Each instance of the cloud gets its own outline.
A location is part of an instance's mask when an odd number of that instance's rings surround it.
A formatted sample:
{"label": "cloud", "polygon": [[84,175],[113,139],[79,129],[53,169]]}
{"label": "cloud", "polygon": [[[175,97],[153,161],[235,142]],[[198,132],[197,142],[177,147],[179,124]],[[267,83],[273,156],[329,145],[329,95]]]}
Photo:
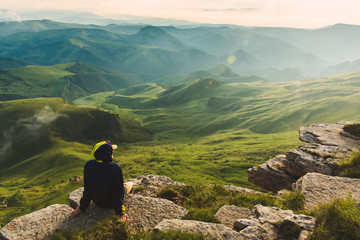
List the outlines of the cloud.
{"label": "cloud", "polygon": [[22,21],[22,19],[20,15],[13,11],[5,9],[0,9],[0,21],[18,21],[18,22]]}
{"label": "cloud", "polygon": [[14,142],[22,141],[25,139],[32,141],[38,138],[40,133],[43,128],[48,124],[52,122],[61,116],[65,116],[67,115],[60,114],[53,111],[49,106],[45,106],[45,107],[31,117],[26,118],[22,118],[16,121],[13,125],[8,127],[2,134],[2,140],[0,146],[0,159],[6,159],[7,154],[11,154],[13,150]]}

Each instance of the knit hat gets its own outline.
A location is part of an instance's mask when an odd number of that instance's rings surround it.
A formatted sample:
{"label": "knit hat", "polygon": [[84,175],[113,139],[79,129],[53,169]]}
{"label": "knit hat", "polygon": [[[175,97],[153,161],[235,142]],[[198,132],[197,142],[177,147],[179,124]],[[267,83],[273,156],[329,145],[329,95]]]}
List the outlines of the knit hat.
{"label": "knit hat", "polygon": [[110,162],[112,161],[113,149],[117,149],[117,145],[113,144],[109,141],[103,141],[98,143],[92,148],[91,154],[92,158],[101,163],[106,162]]}

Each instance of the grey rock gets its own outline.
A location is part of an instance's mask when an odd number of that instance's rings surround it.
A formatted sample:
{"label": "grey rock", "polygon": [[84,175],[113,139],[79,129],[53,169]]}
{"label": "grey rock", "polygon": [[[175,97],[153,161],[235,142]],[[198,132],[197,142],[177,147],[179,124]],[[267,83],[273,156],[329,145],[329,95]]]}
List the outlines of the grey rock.
{"label": "grey rock", "polygon": [[358,150],[360,146],[360,140],[344,132],[343,129],[344,125],[352,122],[341,121],[336,124],[318,123],[299,128],[299,139],[308,143],[300,146],[299,148],[288,151],[285,156],[281,155],[275,157],[262,165],[248,169],[248,180],[268,190],[275,191],[286,189],[291,189],[293,183],[299,178],[308,173],[315,172],[335,176],[340,173],[338,165],[341,159],[349,157],[353,150]]}
{"label": "grey rock", "polygon": [[59,204],[55,204],[42,209],[20,217],[14,219],[4,226],[0,231],[0,239],[12,240],[13,239],[19,240],[44,239],[48,238],[54,231],[63,229],[69,227],[68,222],[68,218],[73,209],[67,205]]}
{"label": "grey rock", "polygon": [[331,176],[326,175],[318,173],[308,173],[297,181],[294,185],[294,189],[300,190],[304,194],[305,198],[305,208],[310,209],[316,207],[321,204],[330,202],[336,198],[346,198],[349,194],[360,204],[360,179]]}
{"label": "grey rock", "polygon": [[[168,200],[164,199],[141,196],[142,195],[128,195],[125,199],[125,205],[127,214],[130,216],[130,220],[128,222],[129,227],[134,229],[146,231],[151,229],[160,222],[165,219],[172,219],[181,218],[186,215],[188,211],[184,208]],[[90,226],[97,221],[106,216],[114,214],[114,211],[100,208],[91,202],[90,206],[88,208],[85,213],[80,216],[83,223],[78,225]],[[82,196],[83,188],[72,191],[69,195],[69,200],[71,204],[75,207],[79,205],[79,202]]]}
{"label": "grey rock", "polygon": [[261,192],[246,188],[236,186],[232,185],[223,185],[224,188],[231,192],[234,192],[244,194],[250,194],[259,195],[263,195],[266,193]]}
{"label": "grey rock", "polygon": [[230,228],[233,228],[235,220],[237,219],[244,218],[248,217],[251,212],[252,211],[246,208],[241,208],[234,205],[228,206],[230,205],[224,205],[219,209],[215,215],[221,222],[221,223]]}
{"label": "grey rock", "polygon": [[312,124],[308,126],[303,127],[299,128],[300,140],[310,143],[317,143],[322,145],[333,146],[337,146],[346,148],[350,150],[354,150],[359,149],[360,145],[360,141],[349,137],[349,134],[346,134],[343,130],[344,125],[348,123],[355,123],[353,122],[347,122],[343,121],[336,124],[320,123]]}
{"label": "grey rock", "polygon": [[282,189],[291,189],[292,185],[298,178],[294,176],[285,171],[286,168],[284,162],[286,159],[285,155],[279,155],[265,163],[259,166],[248,169],[248,179],[249,181],[262,187],[265,189],[272,191],[278,191]]}
{"label": "grey rock", "polygon": [[326,158],[318,155],[314,155],[310,153],[303,151],[299,149],[295,149],[287,152],[286,157],[287,161],[283,164],[286,166],[286,171],[295,176],[300,177],[304,175],[309,172],[316,172],[325,174],[330,175],[335,175],[339,173],[337,165],[340,161],[336,158]]}
{"label": "grey rock", "polygon": [[315,224],[315,220],[313,217],[300,214],[299,215],[295,214],[290,210],[283,210],[278,208],[272,207],[267,207],[260,205],[256,205],[252,211],[252,213],[248,219],[239,219],[235,221],[234,226],[241,230],[240,232],[245,239],[253,240],[260,239],[280,239],[282,235],[281,229],[278,227],[282,225],[280,224],[289,223],[300,226],[300,229],[298,239],[303,239],[304,236],[306,236],[313,231]]}
{"label": "grey rock", "polygon": [[148,197],[137,195],[129,195],[126,200],[126,204],[127,212],[130,217],[128,224],[131,229],[134,229],[146,231],[153,229],[157,224],[164,220],[169,219],[179,219],[183,217],[187,214],[188,210],[168,200],[164,199]]}
{"label": "grey rock", "polygon": [[244,239],[241,234],[221,224],[212,223],[204,222],[189,220],[183,220],[174,219],[170,220],[165,220],[155,226],[154,231],[178,231],[194,233],[203,235],[209,239],[218,240],[240,240]]}
{"label": "grey rock", "polygon": [[141,176],[137,178],[133,179],[129,179],[124,182],[133,182],[134,184],[134,188],[141,186],[145,188],[136,194],[138,194],[144,196],[152,197],[156,197],[159,191],[167,187],[176,187],[185,185],[184,183],[176,182],[175,182],[170,178],[166,176],[156,175],[148,175],[144,176]]}

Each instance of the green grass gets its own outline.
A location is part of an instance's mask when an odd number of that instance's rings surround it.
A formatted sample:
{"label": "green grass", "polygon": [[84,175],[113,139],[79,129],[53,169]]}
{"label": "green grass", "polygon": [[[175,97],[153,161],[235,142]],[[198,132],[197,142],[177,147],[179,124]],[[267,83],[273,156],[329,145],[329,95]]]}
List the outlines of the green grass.
{"label": "green grass", "polygon": [[350,197],[346,199],[335,199],[333,202],[319,206],[314,213],[316,219],[316,223],[314,231],[308,239],[311,240],[351,240],[360,239],[360,210],[354,201]]}
{"label": "green grass", "polygon": [[345,177],[360,178],[360,151],[356,151],[358,152],[353,152],[351,157],[349,159],[345,159],[341,162],[340,167],[341,174],[339,175]]}
{"label": "green grass", "polygon": [[261,204],[265,206],[274,206],[278,204],[273,196],[264,194],[263,195],[251,194],[244,194],[227,191],[222,185],[216,184],[211,186],[203,184],[197,183],[173,188],[166,188],[159,192],[158,197],[165,198],[170,200],[188,209],[189,210],[188,214],[183,218],[185,219],[217,223],[221,222],[215,217],[215,213],[224,205],[234,205],[251,209],[257,204]]}
{"label": "green grass", "polygon": [[207,240],[203,235],[191,233],[170,231],[162,232],[138,232],[130,231],[127,225],[120,221],[120,217],[116,216],[112,216],[106,218],[102,220],[92,227],[82,232],[78,231],[61,231],[54,234],[51,238],[53,240],[84,240],[82,239],[91,240],[105,239],[124,240]]}
{"label": "green grass", "polygon": [[0,205],[7,204],[6,208],[0,208],[0,225],[4,225],[13,218],[47,206],[54,203],[68,203],[67,196],[70,191],[81,187],[82,183],[69,182],[69,178],[82,175],[84,163],[90,159],[90,154],[93,144],[101,140],[107,139],[119,144],[123,143],[149,139],[150,135],[139,123],[133,120],[120,119],[115,115],[90,107],[78,107],[67,104],[61,99],[28,99],[0,102],[0,115],[1,123],[0,130],[3,134],[0,137],[1,142],[0,147]]}

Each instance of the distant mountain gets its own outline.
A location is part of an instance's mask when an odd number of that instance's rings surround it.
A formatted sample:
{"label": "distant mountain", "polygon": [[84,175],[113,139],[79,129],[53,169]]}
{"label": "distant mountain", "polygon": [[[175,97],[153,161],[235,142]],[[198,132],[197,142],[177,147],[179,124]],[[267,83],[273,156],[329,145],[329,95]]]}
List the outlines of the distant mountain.
{"label": "distant mountain", "polygon": [[360,37],[360,25],[335,24],[335,25],[318,29],[303,29],[281,28],[249,28],[252,32],[266,36],[277,38],[292,44],[305,51],[313,54],[332,63],[341,63],[347,61],[353,61],[359,58],[360,54],[360,44],[358,40]]}
{"label": "distant mountain", "polygon": [[[270,69],[281,71],[285,69],[299,69],[304,76],[314,76],[328,67],[330,62],[337,63],[357,59],[360,54],[360,47],[357,40],[360,35],[359,31],[360,27],[351,25],[336,25],[328,28],[311,30],[303,29],[279,28],[260,28],[225,26],[176,27],[172,26],[119,25],[113,24],[105,26],[95,25],[85,25],[45,21],[32,21],[0,23],[0,55],[14,58],[40,65],[53,65],[76,61],[84,62],[126,73],[147,74],[149,80],[175,74],[185,74],[211,68],[220,64],[224,64],[240,75],[257,75]],[[291,79],[299,78],[299,73]]]}
{"label": "distant mountain", "polygon": [[253,76],[241,76],[236,73],[230,68],[223,64],[222,64],[209,69],[193,72],[189,74],[185,74],[171,75],[166,76],[153,80],[156,82],[167,86],[171,86],[189,82],[200,79],[205,78],[212,78],[224,83],[247,82],[265,81],[265,79],[259,77]]}
{"label": "distant mountain", "polygon": [[331,66],[325,70],[320,73],[319,72],[319,76],[326,76],[331,75],[348,73],[349,72],[360,71],[360,59],[352,62],[348,61],[337,65]]}
{"label": "distant mountain", "polygon": [[21,67],[28,65],[32,65],[32,63],[20,60],[13,58],[6,57],[2,56],[0,56],[0,69],[12,68],[16,68]]}
{"label": "distant mountain", "polygon": [[[158,76],[177,73],[186,73],[210,67],[220,63],[219,59],[199,50],[190,48],[186,49],[177,50],[158,47],[152,47],[147,45],[131,44],[129,38],[134,40],[134,36],[122,35],[99,29],[62,29],[58,30],[50,30],[34,33],[18,33],[0,39],[0,54],[32,62],[41,65],[51,65],[76,61],[87,62],[99,66],[111,68],[117,71],[122,72],[142,74],[153,74]],[[150,31],[146,30],[138,36],[137,41],[145,41],[140,36],[145,36],[155,29],[149,28]],[[162,37],[167,36],[171,43],[175,44],[168,35],[162,33]]]}
{"label": "distant mountain", "polygon": [[166,48],[175,49],[184,49],[189,48],[186,46],[177,39],[170,35],[160,28],[151,26],[147,26],[143,28],[137,33],[128,37],[129,38],[129,42],[136,44]]}
{"label": "distant mountain", "polygon": [[293,68],[289,67],[290,68],[280,69],[282,70],[269,69],[265,70],[260,76],[268,80],[276,82],[287,82],[297,80],[303,80],[307,78],[308,78],[301,70],[297,68]]}
{"label": "distant mountain", "polygon": [[122,88],[141,83],[141,81],[136,75],[123,74],[115,72],[111,70],[103,69],[86,63],[72,62],[72,63],[50,66],[36,66],[30,65],[25,67],[0,70],[0,100],[6,100],[41,97],[61,97],[68,101],[94,93],[108,91],[113,91],[117,89]]}
{"label": "distant mountain", "polygon": [[254,70],[270,68],[276,68],[280,69],[288,67],[296,67],[313,72],[326,64],[326,61],[312,54],[312,52],[307,52],[289,42],[280,39],[275,36],[264,36],[260,30],[255,32],[249,29],[245,28],[215,27],[201,27],[193,29],[179,29],[168,27],[170,28],[163,28],[171,34],[179,39],[184,43],[188,45],[217,56],[226,56],[226,58],[231,55],[241,55],[242,60],[242,64],[237,63],[239,66],[232,68],[239,73],[243,73],[245,68],[249,66],[249,71]]}
{"label": "distant mountain", "polygon": [[71,28],[89,28],[90,26],[83,25],[79,24],[64,23],[56,22],[48,20],[33,20],[29,21],[16,21],[4,22],[0,22],[0,38],[6,36],[22,32],[38,32],[48,30],[62,29]]}
{"label": "distant mountain", "polygon": [[226,61],[226,65],[230,67],[232,69],[239,74],[244,75],[248,75],[255,74],[263,69],[267,68],[267,64],[262,60],[259,60],[242,50],[237,50],[234,54],[227,57]]}

